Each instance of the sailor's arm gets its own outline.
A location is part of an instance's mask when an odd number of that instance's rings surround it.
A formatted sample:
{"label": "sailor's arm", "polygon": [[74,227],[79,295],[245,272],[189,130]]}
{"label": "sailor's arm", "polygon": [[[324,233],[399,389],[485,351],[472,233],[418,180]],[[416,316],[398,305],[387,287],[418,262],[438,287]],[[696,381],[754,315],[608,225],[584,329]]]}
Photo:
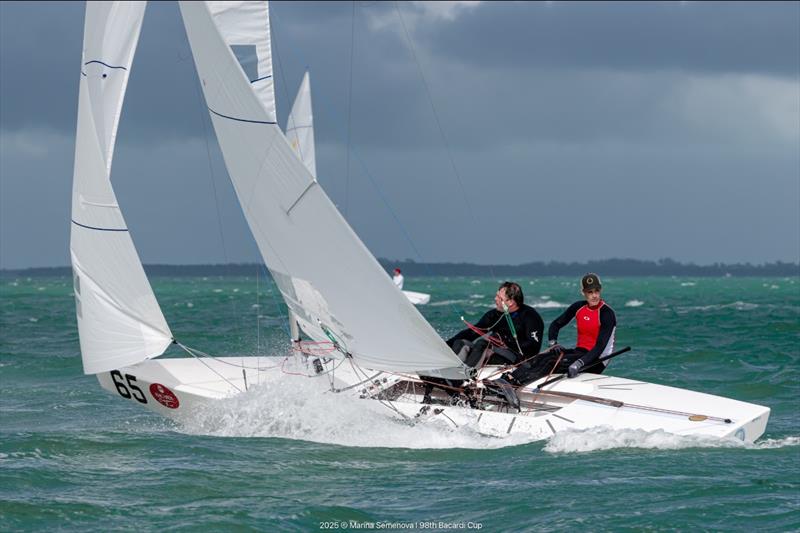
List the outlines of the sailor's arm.
{"label": "sailor's arm", "polygon": [[536,354],[540,352],[543,338],[544,323],[540,315],[534,310],[524,316],[522,331],[518,332],[518,338],[523,354]]}
{"label": "sailor's arm", "polygon": [[[456,340],[462,339],[470,341],[474,341],[480,337],[478,333],[467,327],[466,329],[462,330],[445,342],[452,348],[453,344]],[[480,320],[475,325],[475,327],[484,330],[493,325],[496,320],[492,320],[493,310],[490,310],[482,316]]]}
{"label": "sailor's arm", "polygon": [[560,329],[570,323],[575,316],[577,312],[586,302],[579,301],[574,303],[569,307],[558,317],[550,324],[548,331],[548,339],[553,345],[557,340]]}

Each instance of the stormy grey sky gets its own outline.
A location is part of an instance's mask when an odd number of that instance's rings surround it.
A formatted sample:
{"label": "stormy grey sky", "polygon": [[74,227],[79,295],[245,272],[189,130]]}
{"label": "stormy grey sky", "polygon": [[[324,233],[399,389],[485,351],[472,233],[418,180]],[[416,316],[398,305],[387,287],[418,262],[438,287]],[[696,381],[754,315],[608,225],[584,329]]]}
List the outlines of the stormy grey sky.
{"label": "stormy grey sky", "polygon": [[[306,66],[311,71],[320,182],[376,257],[511,264],[553,260],[584,261],[614,257],[648,259],[669,258],[695,263],[800,261],[800,2],[525,3],[399,3],[370,2],[271,3],[279,120],[283,124]],[[119,131],[112,181],[143,262],[180,264],[258,261],[257,252],[232,192],[200,94],[189,49],[176,3],[159,2],[148,5]],[[69,216],[84,10],[83,3],[0,2],[0,268],[68,265]],[[350,130],[350,164],[347,172],[348,123]]]}

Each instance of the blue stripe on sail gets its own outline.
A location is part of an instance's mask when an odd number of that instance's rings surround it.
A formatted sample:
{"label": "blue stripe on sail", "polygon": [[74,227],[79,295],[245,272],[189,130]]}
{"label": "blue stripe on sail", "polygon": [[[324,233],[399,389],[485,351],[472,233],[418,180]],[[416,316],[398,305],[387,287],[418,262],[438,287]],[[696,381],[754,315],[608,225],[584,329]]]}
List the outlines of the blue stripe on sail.
{"label": "blue stripe on sail", "polygon": [[263,77],[255,79],[250,81],[251,84],[260,81],[267,79],[272,78],[272,75],[268,75]]}
{"label": "blue stripe on sail", "polygon": [[122,66],[115,66],[109,65],[101,61],[97,60],[93,60],[85,63],[84,66],[94,63],[97,63],[113,69],[118,69],[127,70],[127,68]]}
{"label": "blue stripe on sail", "polygon": [[82,224],[79,223],[74,220],[71,220],[72,223],[84,228],[100,231],[121,232],[127,232],[128,230],[127,228],[121,229],[104,228],[94,227]]}
{"label": "blue stripe on sail", "polygon": [[278,122],[270,121],[261,121],[245,119],[238,118],[224,115],[215,111],[209,107],[209,111],[214,114],[223,118],[229,119],[231,120],[249,123],[263,124],[267,124],[274,125]]}

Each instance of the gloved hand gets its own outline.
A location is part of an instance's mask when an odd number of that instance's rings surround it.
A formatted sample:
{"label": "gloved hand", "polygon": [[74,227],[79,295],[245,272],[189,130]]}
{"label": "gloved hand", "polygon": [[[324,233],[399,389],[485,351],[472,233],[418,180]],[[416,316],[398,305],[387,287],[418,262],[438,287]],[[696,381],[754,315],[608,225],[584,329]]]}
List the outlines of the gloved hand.
{"label": "gloved hand", "polygon": [[556,356],[560,356],[564,351],[564,348],[559,344],[555,341],[551,341],[551,345],[549,351]]}
{"label": "gloved hand", "polygon": [[568,367],[568,378],[572,378],[576,377],[584,366],[584,362],[580,359],[579,359],[574,362]]}

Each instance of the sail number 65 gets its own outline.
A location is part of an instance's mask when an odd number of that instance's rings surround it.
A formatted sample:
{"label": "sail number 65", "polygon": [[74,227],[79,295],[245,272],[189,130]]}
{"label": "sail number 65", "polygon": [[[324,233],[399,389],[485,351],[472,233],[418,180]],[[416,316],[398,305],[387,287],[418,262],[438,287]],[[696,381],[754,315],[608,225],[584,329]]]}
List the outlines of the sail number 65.
{"label": "sail number 65", "polygon": [[130,399],[132,398],[143,404],[147,404],[147,399],[142,390],[135,384],[136,380],[136,377],[130,374],[125,374],[123,380],[123,375],[118,370],[114,370],[110,374],[113,382],[118,392],[123,398]]}

